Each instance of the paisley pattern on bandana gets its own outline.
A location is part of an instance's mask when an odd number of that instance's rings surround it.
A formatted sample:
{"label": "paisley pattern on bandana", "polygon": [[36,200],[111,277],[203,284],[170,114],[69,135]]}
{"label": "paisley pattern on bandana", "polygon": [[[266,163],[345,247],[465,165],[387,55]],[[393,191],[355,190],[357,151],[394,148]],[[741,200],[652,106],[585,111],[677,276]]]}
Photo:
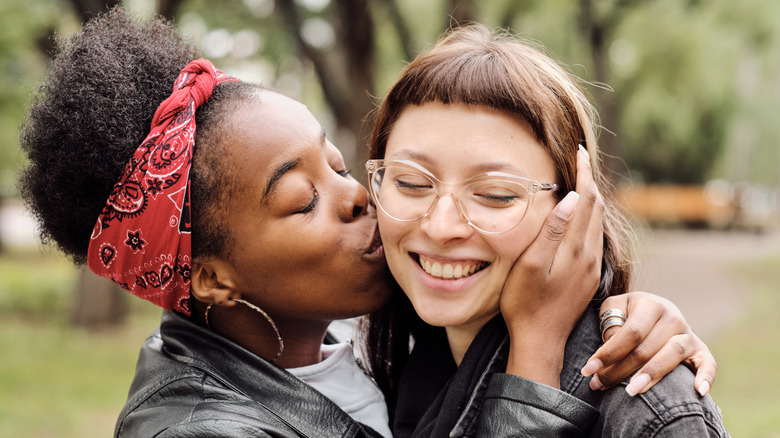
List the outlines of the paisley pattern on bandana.
{"label": "paisley pattern on bandana", "polygon": [[216,69],[208,60],[200,59],[192,62],[182,70],[175,83],[171,96],[161,103],[154,115],[151,131],[128,162],[120,179],[114,186],[93,230],[88,251],[88,265],[94,273],[110,279],[123,288],[166,309],[190,314],[191,233],[190,200],[190,173],[196,128],[195,110],[207,101],[216,85],[222,82],[235,80]]}

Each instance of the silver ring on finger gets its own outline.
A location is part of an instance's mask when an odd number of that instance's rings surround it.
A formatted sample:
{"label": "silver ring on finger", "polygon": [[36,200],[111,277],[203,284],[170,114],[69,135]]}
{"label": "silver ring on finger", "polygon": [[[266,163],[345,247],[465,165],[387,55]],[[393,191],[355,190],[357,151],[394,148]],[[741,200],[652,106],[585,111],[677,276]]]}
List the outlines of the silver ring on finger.
{"label": "silver ring on finger", "polygon": [[607,342],[604,338],[605,333],[609,328],[614,327],[619,327],[624,325],[625,320],[619,317],[613,316],[614,317],[609,317],[601,321],[600,326],[601,335],[604,342]]}
{"label": "silver ring on finger", "polygon": [[624,319],[614,316],[601,321],[601,341],[608,342],[604,338],[604,334],[608,330],[613,327],[621,327],[627,322],[623,320]]}
{"label": "silver ring on finger", "polygon": [[607,310],[600,316],[600,321],[602,322],[608,318],[612,317],[616,317],[621,318],[624,322],[627,318],[627,316],[621,309],[615,308],[611,308]]}

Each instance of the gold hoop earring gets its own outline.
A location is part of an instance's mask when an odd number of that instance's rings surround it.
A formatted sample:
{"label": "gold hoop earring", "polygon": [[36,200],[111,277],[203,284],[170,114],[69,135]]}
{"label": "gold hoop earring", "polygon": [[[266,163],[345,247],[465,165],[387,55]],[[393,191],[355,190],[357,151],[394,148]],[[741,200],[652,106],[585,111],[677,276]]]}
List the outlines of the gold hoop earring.
{"label": "gold hoop earring", "polygon": [[207,328],[211,329],[209,321],[209,313],[213,305],[214,304],[208,304],[206,308],[204,317]]}
{"label": "gold hoop earring", "polygon": [[[276,334],[279,345],[279,349],[277,354],[272,360],[274,363],[282,354],[284,349],[284,345],[283,340],[277,327],[274,322],[267,313],[257,306],[242,299],[230,299],[243,304],[254,310],[262,315],[270,324]],[[213,304],[209,304],[206,309],[204,317],[207,328],[211,329],[208,316],[210,311]]]}

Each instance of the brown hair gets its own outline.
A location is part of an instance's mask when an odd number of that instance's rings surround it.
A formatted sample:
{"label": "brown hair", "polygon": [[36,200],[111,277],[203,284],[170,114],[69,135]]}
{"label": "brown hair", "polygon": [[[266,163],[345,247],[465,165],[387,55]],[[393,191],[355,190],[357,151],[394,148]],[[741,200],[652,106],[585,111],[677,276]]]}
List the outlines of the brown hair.
{"label": "brown hair", "polygon": [[[375,122],[370,145],[370,158],[383,158],[388,138],[395,122],[407,107],[431,102],[456,103],[486,107],[512,114],[527,122],[538,140],[546,149],[556,167],[559,198],[576,188],[576,153],[579,143],[587,149],[591,157],[594,179],[605,203],[604,228],[604,250],[601,281],[596,299],[626,292],[630,278],[630,229],[612,200],[610,186],[601,168],[595,121],[597,115],[575,77],[533,44],[504,31],[491,31],[479,24],[453,30],[447,34],[432,48],[408,64],[375,113]],[[367,318],[367,350],[376,379],[385,392],[392,407],[397,379],[409,350],[395,346],[408,344],[410,334],[415,337],[415,327],[424,327],[405,297],[394,297],[397,303]]]}

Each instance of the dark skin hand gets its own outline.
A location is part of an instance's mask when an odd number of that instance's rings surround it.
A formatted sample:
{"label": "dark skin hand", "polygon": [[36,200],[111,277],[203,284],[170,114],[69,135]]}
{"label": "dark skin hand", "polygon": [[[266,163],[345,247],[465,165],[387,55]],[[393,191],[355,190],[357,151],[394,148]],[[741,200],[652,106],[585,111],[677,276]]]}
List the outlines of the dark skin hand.
{"label": "dark skin hand", "polygon": [[[584,149],[578,152],[576,193],[570,193],[550,213],[537,238],[518,259],[508,277],[501,300],[501,310],[510,333],[510,356],[506,372],[559,388],[559,375],[562,368],[564,346],[569,334],[597,290],[600,275],[603,246],[602,226],[604,203],[593,181],[589,156]],[[593,376],[590,385],[594,390],[612,387],[636,372],[626,391],[631,395],[645,392],[679,364],[684,363],[696,371],[694,386],[702,396],[709,391],[716,375],[717,368],[715,360],[708,348],[693,332],[676,306],[666,299],[644,292],[631,292],[626,294],[607,298],[601,306],[601,313],[611,308],[623,310],[627,315],[626,325],[607,330],[604,345],[596,351],[582,370],[583,375]],[[534,355],[521,355],[519,351],[533,351]]]}

